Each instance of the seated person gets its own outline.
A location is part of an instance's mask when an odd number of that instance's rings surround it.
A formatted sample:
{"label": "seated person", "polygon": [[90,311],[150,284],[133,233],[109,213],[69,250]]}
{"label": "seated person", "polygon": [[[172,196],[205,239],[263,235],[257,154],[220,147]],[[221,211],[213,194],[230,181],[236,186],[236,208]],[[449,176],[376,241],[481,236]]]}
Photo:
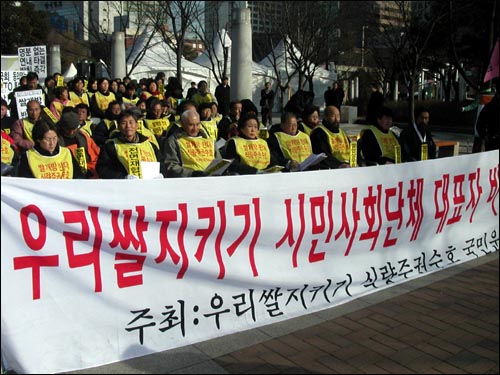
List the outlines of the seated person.
{"label": "seated person", "polygon": [[238,129],[239,135],[232,137],[226,142],[225,151],[225,158],[234,159],[233,163],[228,168],[231,173],[244,175],[249,174],[259,174],[269,167],[279,165],[278,161],[271,153],[268,145],[266,141],[259,137],[259,121],[257,115],[253,113],[247,113],[241,116],[238,122]]}
{"label": "seated person", "polygon": [[1,131],[2,136],[1,141],[2,142],[1,149],[2,175],[14,175],[19,161],[19,150],[14,141],[7,133],[3,128]]}
{"label": "seated person", "polygon": [[65,179],[84,178],[81,168],[69,149],[58,144],[58,136],[56,126],[44,120],[38,120],[33,127],[32,132],[34,144],[32,148],[21,154],[19,167],[17,177],[51,179]]}
{"label": "seated person", "polygon": [[310,135],[312,131],[316,126],[320,124],[320,111],[319,106],[309,105],[304,108],[304,110],[302,113],[301,121],[299,123],[299,129],[309,135]]}
{"label": "seated person", "polygon": [[318,164],[318,169],[333,169],[350,167],[350,140],[342,129],[340,129],[340,113],[338,108],[334,106],[327,106],[325,109],[322,122],[311,131],[310,135],[313,153],[317,154],[324,153],[328,157]]}
{"label": "seated person", "polygon": [[369,125],[368,128],[361,131],[359,141],[362,155],[368,166],[378,164],[382,165],[395,163],[396,157],[396,146],[399,146],[399,142],[395,134],[390,130],[392,126],[392,110],[389,108],[384,106],[377,111],[376,120],[377,126]]}
{"label": "seated person", "polygon": [[212,103],[201,103],[198,107],[198,112],[200,116],[201,124],[201,131],[205,133],[207,137],[214,140],[218,140],[218,129],[216,120],[212,116]]}
{"label": "seated person", "polygon": [[97,160],[100,152],[100,148],[88,134],[79,127],[80,125],[79,115],[75,112],[76,110],[72,108],[66,108],[63,112],[57,125],[59,132],[59,144],[69,149],[78,162],[83,174],[88,178],[98,178],[96,167]]}
{"label": "seated person", "polygon": [[167,177],[196,177],[205,176],[204,171],[209,164],[216,158],[220,159],[221,156],[215,144],[215,140],[207,137],[200,129],[201,123],[199,114],[196,110],[192,109],[183,112],[181,116],[181,127],[176,127],[175,131],[164,141],[163,148],[165,156],[165,169]]}
{"label": "seated person", "polygon": [[116,101],[110,102],[108,107],[105,111],[104,117],[94,129],[92,132],[92,137],[97,145],[101,148],[109,138],[113,130],[117,129],[117,120],[122,110],[120,102]]}
{"label": "seated person", "polygon": [[128,109],[119,115],[118,120],[118,126],[119,134],[106,142],[101,149],[97,162],[96,167],[97,172],[100,178],[107,179],[137,179],[142,178],[142,172],[140,166],[140,161],[149,162],[160,162],[160,174],[156,177],[163,178],[163,165],[158,147],[145,136],[138,132],[138,124],[136,115]]}
{"label": "seated person", "polygon": [[436,146],[434,142],[432,134],[428,125],[429,121],[429,111],[422,107],[416,109],[415,114],[415,120],[416,122],[409,126],[400,133],[399,141],[401,145],[402,162],[417,161],[421,160],[422,154],[422,145],[427,144],[427,159],[436,159]]}
{"label": "seated person", "polygon": [[298,129],[298,124],[296,115],[290,112],[286,112],[282,115],[280,124],[271,128],[270,135],[267,141],[270,151],[277,158],[279,165],[283,166],[290,171],[294,171],[298,169],[301,163],[312,154],[312,150],[311,141],[308,135]]}

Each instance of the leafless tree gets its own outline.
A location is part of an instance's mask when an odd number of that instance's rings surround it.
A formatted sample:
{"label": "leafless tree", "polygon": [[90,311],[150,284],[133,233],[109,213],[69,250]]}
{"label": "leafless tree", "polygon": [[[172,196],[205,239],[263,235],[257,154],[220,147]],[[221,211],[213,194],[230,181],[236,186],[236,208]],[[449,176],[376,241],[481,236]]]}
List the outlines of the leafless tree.
{"label": "leafless tree", "polygon": [[198,26],[194,24],[195,20],[199,20],[202,9],[202,5],[200,1],[179,1],[157,1],[152,3],[148,10],[147,17],[152,24],[156,32],[160,33],[164,42],[175,54],[176,58],[177,74],[178,81],[182,84],[182,60],[185,41],[188,31]]}
{"label": "leafless tree", "polygon": [[[229,66],[229,48],[226,44],[229,25],[221,23],[219,15],[224,2],[212,1],[210,4],[206,3],[204,11],[201,10],[196,13],[196,25],[198,26],[193,28],[194,33],[197,37],[205,46],[204,54],[208,57],[210,64],[209,68],[218,84],[221,84],[223,76],[228,76]],[[205,16],[210,13],[212,17],[209,22],[203,22],[203,16]],[[217,53],[216,48],[217,44],[222,45],[222,56]]]}
{"label": "leafless tree", "polygon": [[273,67],[281,93],[282,101],[292,78],[297,75],[298,81],[298,89],[302,90],[307,82],[309,91],[314,92],[313,79],[316,72],[323,62],[332,60],[339,53],[327,43],[334,40],[338,26],[330,8],[333,3],[328,1],[308,2],[283,1],[282,11],[279,18],[272,15],[266,15],[265,10],[260,13],[261,17],[267,20],[272,27],[268,33],[267,41],[270,45],[278,38],[284,45],[284,56],[276,56],[273,51],[268,57]]}
{"label": "leafless tree", "polygon": [[[140,47],[142,51],[137,51],[138,46],[136,44],[139,35],[151,28],[152,24],[145,16],[148,11],[151,2],[135,1],[120,1],[88,2],[88,15],[96,14],[94,7],[101,6],[102,13],[98,19],[90,16],[88,20],[84,20],[83,16],[86,12],[80,11],[83,2],[72,1],[79,19],[79,23],[84,26],[84,32],[88,33],[91,44],[94,45],[92,56],[96,59],[100,59],[105,63],[108,74],[111,75],[112,43],[112,37],[113,31],[122,31],[125,33],[125,39],[129,41],[128,53],[126,57],[127,61],[131,66],[126,72],[129,76],[140,62],[145,53],[150,48],[150,42],[154,34],[151,34],[145,43]],[[135,57],[133,61],[128,61],[128,57],[134,53]],[[115,30],[115,20],[117,20],[118,29]]]}

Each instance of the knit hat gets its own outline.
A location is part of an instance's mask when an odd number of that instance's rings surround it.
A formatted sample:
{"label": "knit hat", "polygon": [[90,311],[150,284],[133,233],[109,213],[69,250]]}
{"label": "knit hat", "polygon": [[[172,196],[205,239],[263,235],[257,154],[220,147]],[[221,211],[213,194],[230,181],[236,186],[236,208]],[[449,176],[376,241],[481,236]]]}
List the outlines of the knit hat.
{"label": "knit hat", "polygon": [[80,127],[79,115],[74,112],[66,112],[61,115],[60,121],[59,119],[58,126],[62,129],[76,129]]}

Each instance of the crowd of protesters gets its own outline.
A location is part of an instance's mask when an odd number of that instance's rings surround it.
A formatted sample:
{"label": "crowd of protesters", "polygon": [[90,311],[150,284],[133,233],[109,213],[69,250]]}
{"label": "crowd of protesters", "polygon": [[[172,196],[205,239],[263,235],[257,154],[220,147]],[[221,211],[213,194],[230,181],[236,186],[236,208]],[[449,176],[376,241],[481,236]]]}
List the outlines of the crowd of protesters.
{"label": "crowd of protesters", "polygon": [[[170,77],[166,83],[164,74],[136,81],[127,77],[111,80],[107,78],[88,79],[78,76],[66,84],[57,72],[41,86],[36,73],[30,72],[9,95],[10,103],[2,99],[2,175],[38,178],[95,178],[130,179],[146,178],[141,171],[141,163],[154,162],[159,163],[158,172],[153,178],[176,177],[200,177],[208,175],[206,168],[214,159],[227,158],[234,161],[224,174],[255,174],[273,172],[291,172],[302,170],[299,165],[311,154],[325,154],[325,159],[308,169],[331,169],[432,159],[436,157],[436,148],[429,126],[429,109],[419,108],[415,113],[416,122],[399,134],[392,132],[392,111],[382,104],[370,107],[369,126],[356,137],[348,137],[340,127],[340,109],[344,95],[336,81],[331,92],[325,93],[325,109],[321,120],[319,107],[312,105],[312,100],[300,102],[300,106],[292,105],[299,100],[292,98],[285,108],[279,124],[271,124],[273,118],[268,114],[272,109],[270,82],[262,92],[261,107],[267,111],[259,122],[257,106],[249,99],[245,98],[230,101],[230,85],[226,76],[213,95],[206,81],[192,82],[186,98],[177,77]],[[16,93],[41,89],[41,101],[33,98],[26,103],[26,117],[19,118]],[[352,160],[351,144],[358,142],[356,160]],[[488,135],[496,141],[494,148],[498,145],[498,129],[496,135]],[[498,94],[493,102],[498,106]],[[498,109],[496,122],[498,128]]]}

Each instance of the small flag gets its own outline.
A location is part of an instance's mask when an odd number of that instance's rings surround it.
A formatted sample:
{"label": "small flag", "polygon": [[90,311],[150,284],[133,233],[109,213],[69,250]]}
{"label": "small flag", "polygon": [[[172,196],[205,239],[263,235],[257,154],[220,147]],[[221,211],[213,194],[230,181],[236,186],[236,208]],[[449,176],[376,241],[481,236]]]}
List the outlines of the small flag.
{"label": "small flag", "polygon": [[497,40],[496,44],[493,51],[483,82],[486,82],[493,79],[497,77],[499,77],[499,40]]}

